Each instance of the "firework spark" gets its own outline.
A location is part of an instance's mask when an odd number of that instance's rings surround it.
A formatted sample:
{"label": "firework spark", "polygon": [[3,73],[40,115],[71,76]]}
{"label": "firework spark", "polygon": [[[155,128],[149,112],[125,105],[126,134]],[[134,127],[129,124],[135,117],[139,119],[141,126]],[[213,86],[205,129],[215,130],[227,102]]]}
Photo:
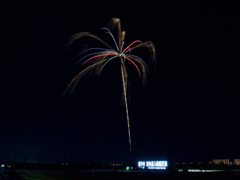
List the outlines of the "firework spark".
{"label": "firework spark", "polygon": [[111,29],[115,30],[117,35],[116,40],[112,32],[107,28],[102,28],[102,30],[105,30],[107,34],[109,34],[114,42],[116,48],[113,48],[107,43],[100,38],[88,32],[84,32],[78,33],[72,36],[69,40],[66,45],[66,50],[70,48],[73,43],[83,37],[87,37],[92,38],[100,42],[105,48],[96,47],[87,49],[81,52],[76,58],[82,57],[76,62],[82,64],[83,68],[71,81],[67,87],[63,95],[69,94],[70,95],[72,94],[82,76],[88,72],[92,70],[97,70],[96,73],[100,74],[102,70],[106,65],[109,62],[115,59],[120,60],[121,78],[122,78],[123,90],[124,101],[126,112],[128,130],[129,144],[130,152],[132,151],[131,142],[130,124],[129,119],[127,97],[127,88],[128,80],[127,82],[128,77],[127,70],[125,64],[126,60],[130,62],[134,65],[137,70],[139,76],[142,80],[144,85],[145,84],[147,76],[148,69],[146,64],[140,57],[131,54],[133,50],[138,48],[147,47],[150,52],[150,60],[154,62],[155,58],[155,49],[153,43],[149,41],[143,43],[139,40],[135,40],[123,49],[124,43],[125,31],[121,31],[120,19],[114,18],[110,21]]}

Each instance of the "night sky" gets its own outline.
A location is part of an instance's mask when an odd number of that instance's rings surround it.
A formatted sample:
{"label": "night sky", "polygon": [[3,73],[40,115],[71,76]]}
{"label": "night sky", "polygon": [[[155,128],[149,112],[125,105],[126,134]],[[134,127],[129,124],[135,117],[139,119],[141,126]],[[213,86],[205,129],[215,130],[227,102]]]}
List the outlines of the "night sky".
{"label": "night sky", "polygon": [[[108,162],[127,162],[143,158],[155,158],[174,157],[176,162],[209,161],[215,158],[240,158],[239,149],[239,102],[240,98],[239,69],[240,16],[237,4],[203,1],[128,1],[124,2],[84,1],[79,0],[62,3],[50,1],[48,3],[31,1],[27,3],[7,1],[1,5],[1,15],[0,42],[1,46],[0,61],[0,91],[0,161],[7,161],[9,156],[11,161],[23,161],[26,156],[28,162],[37,162],[39,157],[41,162],[59,163],[66,162],[76,162],[80,163],[93,161]],[[64,45],[73,34],[80,32],[90,32],[104,38],[106,34],[100,29],[107,26],[112,17],[120,18],[122,27],[126,32],[125,43],[128,44],[137,39],[153,42],[157,53],[156,66],[149,65],[149,71],[147,85],[143,89],[136,70],[129,63],[130,99],[129,109],[132,140],[132,154],[129,153],[129,149],[125,109],[121,102],[122,86],[119,63],[109,63],[103,70],[99,79],[88,75],[81,80],[69,102],[61,96],[70,81],[79,70],[79,66],[75,66],[76,60],[74,51],[64,52]],[[148,65],[148,59],[143,55]]]}

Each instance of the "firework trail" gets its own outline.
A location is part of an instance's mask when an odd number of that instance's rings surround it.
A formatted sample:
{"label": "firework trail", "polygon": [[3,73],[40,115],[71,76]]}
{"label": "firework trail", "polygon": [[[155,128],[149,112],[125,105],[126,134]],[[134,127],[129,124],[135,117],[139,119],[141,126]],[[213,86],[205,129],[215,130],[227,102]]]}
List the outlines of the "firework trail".
{"label": "firework trail", "polygon": [[[155,62],[155,49],[153,43],[149,41],[143,43],[139,40],[135,40],[123,49],[124,43],[125,31],[121,31],[120,19],[112,18],[109,29],[104,27],[102,30],[105,30],[107,34],[109,34],[114,42],[115,48],[113,48],[107,43],[100,38],[88,32],[84,32],[78,33],[72,36],[66,44],[66,50],[68,50],[74,43],[76,41],[83,37],[87,37],[95,39],[103,45],[103,47],[95,47],[87,49],[83,51],[77,56],[78,60],[77,63],[80,63],[83,68],[71,81],[63,94],[63,96],[67,95],[71,96],[78,83],[82,76],[86,74],[87,72],[95,70],[94,72],[100,75],[101,71],[105,67],[107,63],[115,59],[120,60],[120,65],[122,82],[123,86],[123,94],[126,113],[127,122],[130,152],[130,154],[132,150],[131,145],[131,138],[129,116],[128,112],[127,93],[128,75],[126,70],[125,61],[130,61],[134,65],[137,70],[139,76],[142,80],[144,85],[147,77],[148,68],[145,62],[139,57],[131,54],[135,49],[145,47],[149,49],[150,58],[150,62]],[[116,32],[116,40],[110,29],[114,31]]]}

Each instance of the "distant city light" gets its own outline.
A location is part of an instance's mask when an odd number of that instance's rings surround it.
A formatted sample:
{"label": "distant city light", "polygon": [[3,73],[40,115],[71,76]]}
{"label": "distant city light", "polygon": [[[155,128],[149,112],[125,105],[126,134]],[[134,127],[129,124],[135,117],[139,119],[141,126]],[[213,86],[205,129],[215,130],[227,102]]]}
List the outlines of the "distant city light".
{"label": "distant city light", "polygon": [[221,172],[224,170],[215,170],[201,169],[188,169],[188,172]]}
{"label": "distant city light", "polygon": [[3,164],[0,166],[3,168],[6,166]]}
{"label": "distant city light", "polygon": [[138,165],[139,169],[140,167],[144,169],[145,165],[145,161],[138,161]]}
{"label": "distant city light", "polygon": [[138,161],[138,167],[142,169],[146,169],[144,168],[151,169],[166,169],[167,165],[168,167],[168,162],[166,161]]}

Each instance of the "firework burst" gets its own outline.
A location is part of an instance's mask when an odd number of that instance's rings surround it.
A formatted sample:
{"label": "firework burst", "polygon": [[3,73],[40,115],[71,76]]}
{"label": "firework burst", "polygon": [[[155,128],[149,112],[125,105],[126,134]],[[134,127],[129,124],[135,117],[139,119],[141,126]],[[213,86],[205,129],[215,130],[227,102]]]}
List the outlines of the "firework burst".
{"label": "firework burst", "polygon": [[67,87],[63,95],[67,94],[71,95],[82,76],[88,72],[94,70],[95,73],[100,74],[103,68],[111,61],[116,60],[120,60],[120,65],[121,75],[123,87],[123,95],[126,112],[126,116],[128,129],[129,144],[130,152],[132,151],[131,144],[131,138],[129,117],[128,110],[127,95],[127,91],[128,77],[127,70],[125,65],[125,61],[131,62],[135,67],[137,71],[139,76],[142,80],[144,85],[147,77],[148,68],[145,62],[139,57],[135,55],[131,54],[135,49],[145,47],[149,49],[150,58],[150,62],[155,62],[155,49],[153,44],[150,40],[142,43],[140,40],[136,40],[129,44],[128,46],[124,47],[124,43],[125,31],[121,31],[120,19],[113,18],[110,23],[111,30],[116,31],[117,37],[115,38],[112,33],[108,28],[102,28],[106,33],[110,35],[114,43],[115,47],[114,49],[107,43],[100,38],[88,32],[84,32],[78,33],[72,36],[66,44],[66,50],[70,48],[74,43],[76,41],[83,37],[87,37],[92,38],[100,42],[104,47],[97,47],[89,48],[81,52],[77,57],[79,59],[77,63],[80,63],[83,68],[71,81]]}

